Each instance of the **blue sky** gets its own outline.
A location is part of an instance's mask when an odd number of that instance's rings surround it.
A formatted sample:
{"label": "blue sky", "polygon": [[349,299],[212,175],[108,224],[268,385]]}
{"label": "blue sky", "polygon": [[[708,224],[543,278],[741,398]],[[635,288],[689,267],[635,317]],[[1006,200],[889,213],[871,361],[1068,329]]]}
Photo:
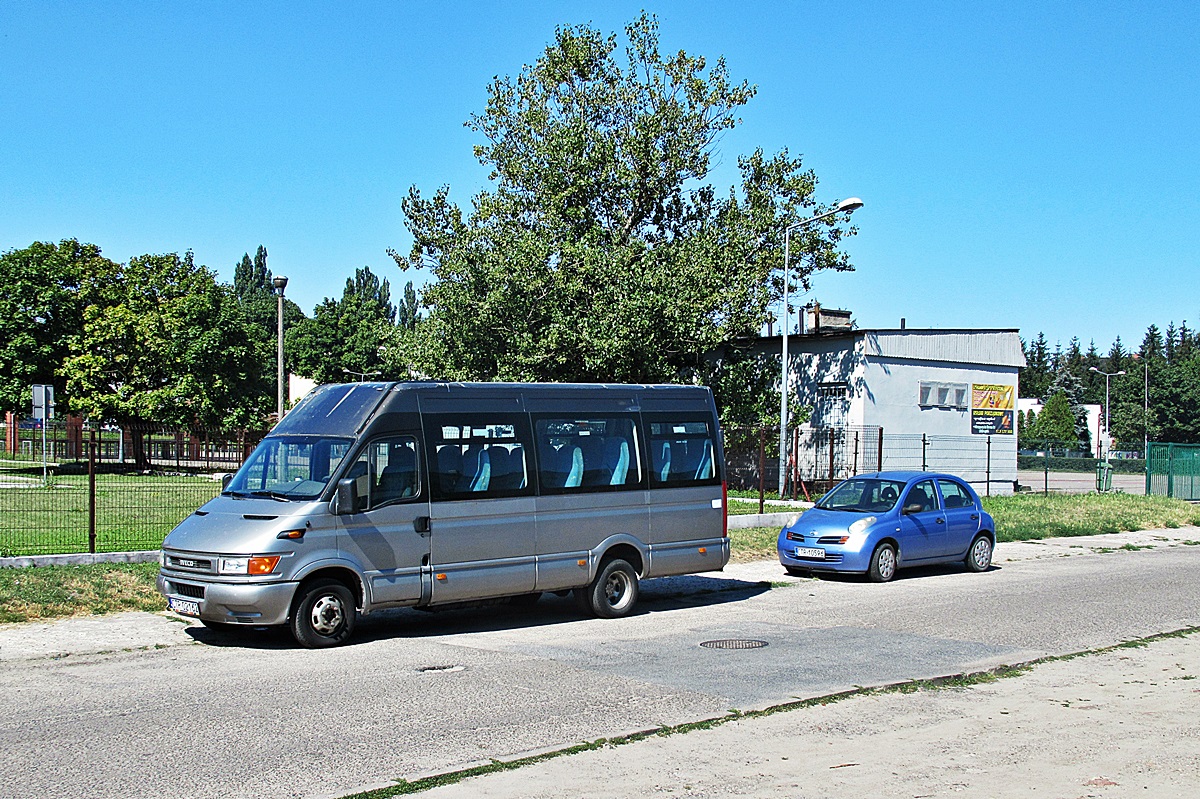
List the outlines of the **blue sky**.
{"label": "blue sky", "polygon": [[1019,328],[1027,340],[1040,331],[1065,345],[1074,334],[1106,351],[1116,336],[1136,347],[1149,323],[1200,325],[1195,281],[1200,250],[1200,4],[1192,2],[1046,4],[1029,2],[891,3],[800,2],[772,4],[698,2],[421,3],[377,2],[37,3],[13,0],[0,4],[0,251],[70,236],[98,244],[111,259],[188,249],[227,281],[241,255],[265,243],[273,271],[291,277],[288,294],[308,312],[325,296],[337,296],[356,267],[367,265],[399,287],[406,281],[384,251],[409,248],[399,204],[412,184],[429,194],[444,183],[461,205],[486,184],[486,173],[470,153],[476,138],[462,123],[485,105],[485,88],[495,74],[515,74],[539,55],[558,24],[590,23],[617,32],[644,7],[659,16],[663,48],[725,59],[733,76],[759,86],[739,128],[724,137],[711,182],[724,189],[735,181],[737,156],[758,147],[800,153],[818,176],[821,202],[859,195],[867,204],[853,219],[861,232],[846,245],[857,268],[854,273],[818,275],[809,298],[852,310],[861,327],[984,327]]}

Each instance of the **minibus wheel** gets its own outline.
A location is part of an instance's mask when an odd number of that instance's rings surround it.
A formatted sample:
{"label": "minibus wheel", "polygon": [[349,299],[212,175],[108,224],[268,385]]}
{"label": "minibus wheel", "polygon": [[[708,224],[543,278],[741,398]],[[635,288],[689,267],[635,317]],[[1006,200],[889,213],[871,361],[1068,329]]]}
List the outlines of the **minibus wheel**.
{"label": "minibus wheel", "polygon": [[321,648],[337,645],[348,639],[353,631],[356,619],[356,609],[353,595],[345,585],[335,580],[326,578],[316,580],[304,586],[294,607],[289,624],[293,635],[297,642],[306,648]]}
{"label": "minibus wheel", "polygon": [[637,574],[631,564],[621,558],[615,558],[604,563],[596,577],[588,587],[576,589],[576,599],[582,610],[603,618],[618,618],[629,614],[635,605],[638,597],[639,590]]}

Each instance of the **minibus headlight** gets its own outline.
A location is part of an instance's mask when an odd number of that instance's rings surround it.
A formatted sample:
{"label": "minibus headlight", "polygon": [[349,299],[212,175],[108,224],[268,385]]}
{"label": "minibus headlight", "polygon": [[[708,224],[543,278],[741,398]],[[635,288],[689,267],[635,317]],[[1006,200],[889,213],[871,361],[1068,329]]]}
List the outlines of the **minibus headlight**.
{"label": "minibus headlight", "polygon": [[160,549],[158,556],[158,561],[161,567],[166,567],[167,563],[165,552],[165,550]]}
{"label": "minibus headlight", "polygon": [[225,557],[220,558],[219,570],[220,574],[256,575],[270,574],[275,568],[281,556],[235,557],[231,558]]}

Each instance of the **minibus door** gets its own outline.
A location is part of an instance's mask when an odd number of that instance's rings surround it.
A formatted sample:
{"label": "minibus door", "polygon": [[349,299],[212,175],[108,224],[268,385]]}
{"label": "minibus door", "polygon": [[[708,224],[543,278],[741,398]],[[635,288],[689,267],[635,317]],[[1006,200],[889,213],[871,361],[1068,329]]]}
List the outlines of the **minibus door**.
{"label": "minibus door", "polygon": [[358,512],[340,515],[339,548],[343,555],[359,563],[368,585],[371,605],[427,603],[431,594],[429,502],[428,493],[418,469],[418,440],[416,435],[395,435],[374,440],[367,445],[345,476],[356,480],[359,501]]}

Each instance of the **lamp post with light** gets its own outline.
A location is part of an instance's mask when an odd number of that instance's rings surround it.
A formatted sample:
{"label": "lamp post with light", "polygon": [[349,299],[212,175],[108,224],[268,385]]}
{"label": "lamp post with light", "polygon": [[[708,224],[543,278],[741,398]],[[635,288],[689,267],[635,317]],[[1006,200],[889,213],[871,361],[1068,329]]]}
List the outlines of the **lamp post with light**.
{"label": "lamp post with light", "polygon": [[[1127,374],[1124,370],[1112,373],[1104,372],[1093,365],[1088,370],[1105,376],[1105,423],[1104,427],[1105,431],[1105,438],[1110,439],[1108,446],[1109,451],[1111,448],[1111,428],[1110,405],[1110,378]],[[1108,452],[1103,449],[1104,443],[1102,439],[1102,455],[1106,461]]]}
{"label": "lamp post with light", "polygon": [[366,372],[359,372],[343,367],[342,371],[347,374],[359,378],[358,382],[364,382],[366,377],[370,376],[371,377],[378,376],[382,373],[378,371]]}
{"label": "lamp post with light", "polygon": [[792,224],[785,228],[785,257],[783,275],[783,287],[781,317],[781,337],[782,341],[781,364],[781,410],[779,452],[779,469],[778,492],[782,499],[785,489],[787,462],[787,429],[789,376],[788,353],[788,324],[789,320],[788,301],[788,287],[790,275],[790,236],[793,231],[803,228],[815,222],[843,213],[851,213],[863,206],[863,201],[855,196],[840,202],[835,209]]}
{"label": "lamp post with light", "polygon": [[280,275],[275,275],[272,280],[277,298],[277,421],[282,419],[284,404],[284,319],[283,314],[285,289],[288,283],[288,277]]}

